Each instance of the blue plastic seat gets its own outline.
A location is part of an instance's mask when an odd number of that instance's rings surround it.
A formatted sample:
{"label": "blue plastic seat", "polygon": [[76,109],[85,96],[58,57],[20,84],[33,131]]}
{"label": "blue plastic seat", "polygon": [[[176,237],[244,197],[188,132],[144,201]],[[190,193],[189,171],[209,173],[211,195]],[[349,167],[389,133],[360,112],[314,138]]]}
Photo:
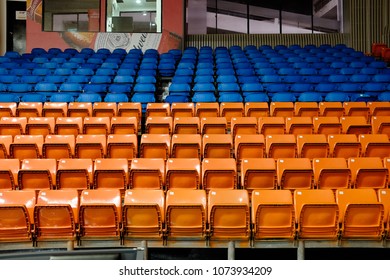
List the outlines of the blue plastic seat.
{"label": "blue plastic seat", "polygon": [[96,70],[95,75],[98,76],[109,76],[111,78],[115,76],[116,75],[116,71],[115,69],[107,68],[100,68]]}
{"label": "blue plastic seat", "polygon": [[11,93],[1,93],[0,96],[0,102],[19,102],[20,100],[19,96]]}
{"label": "blue plastic seat", "polygon": [[221,94],[218,99],[219,102],[243,102],[243,98],[241,94],[235,93],[229,93],[225,94]]}
{"label": "blue plastic seat", "polygon": [[264,88],[263,88],[262,84],[257,82],[258,83],[246,83],[242,84],[241,88],[244,96],[246,96],[255,93],[262,93],[264,92]]}
{"label": "blue plastic seat", "polygon": [[297,93],[309,92],[313,90],[313,84],[305,83],[295,83],[291,85],[290,90],[292,92],[296,94]]}
{"label": "blue plastic seat", "polygon": [[95,73],[93,69],[89,68],[79,68],[75,70],[74,74],[76,75],[91,76],[95,74],[93,73]]}
{"label": "blue plastic seat", "polygon": [[210,93],[205,93],[197,92],[199,93],[195,93],[192,98],[192,102],[216,102],[217,99],[216,98],[214,94]]}
{"label": "blue plastic seat", "polygon": [[217,88],[220,93],[220,94],[224,92],[239,92],[241,90],[239,84],[235,82],[227,82],[225,83],[219,83],[217,87]]}
{"label": "blue plastic seat", "polygon": [[83,85],[79,83],[75,83],[65,82],[60,85],[59,90],[61,92],[73,93],[77,96],[78,95],[83,91]]}
{"label": "blue plastic seat", "polygon": [[[184,83],[191,84],[192,82],[192,76],[177,76],[175,75],[172,79],[172,83]],[[203,77],[201,76],[196,76],[199,77]],[[206,77],[208,76],[203,76]]]}
{"label": "blue plastic seat", "polygon": [[248,95],[244,95],[244,98],[245,102],[269,102],[269,98],[266,94],[262,93],[252,93]]}
{"label": "blue plastic seat", "polygon": [[150,93],[154,95],[156,88],[154,84],[149,83],[137,83],[134,87],[134,92],[139,93]]}
{"label": "blue plastic seat", "polygon": [[346,80],[348,80],[346,75],[337,74],[333,74],[328,77],[328,81],[332,83],[344,83],[348,81]]}
{"label": "blue plastic seat", "polygon": [[[211,75],[207,75],[203,76],[197,76],[194,78],[194,82],[197,83],[214,83],[214,77]],[[183,76],[178,76],[181,77]],[[190,83],[192,82],[187,82]]]}
{"label": "blue plastic seat", "polygon": [[72,69],[68,68],[58,68],[54,70],[53,75],[62,76],[68,76],[73,74],[73,73]]}
{"label": "blue plastic seat", "polygon": [[278,75],[265,75],[260,78],[262,83],[270,83],[268,84],[275,83],[280,83],[282,82],[282,78]]}
{"label": "blue plastic seat", "polygon": [[70,102],[74,102],[75,98],[74,99],[73,95],[66,93],[54,93],[56,94],[52,94],[49,98],[49,101],[52,102],[64,102],[68,103]]}
{"label": "blue plastic seat", "polygon": [[108,92],[111,93],[130,93],[132,89],[132,86],[129,84],[111,84],[108,88]]}
{"label": "blue plastic seat", "polygon": [[217,80],[216,78],[217,83],[237,83],[237,79],[235,75],[221,75],[217,76]]}
{"label": "blue plastic seat", "polygon": [[378,95],[377,100],[380,101],[390,101],[390,91],[385,91]]}
{"label": "blue plastic seat", "polygon": [[269,84],[263,85],[265,89],[268,94],[272,93],[283,92],[288,92],[290,89],[289,85],[282,83],[275,83],[273,84]]}
{"label": "blue plastic seat", "polygon": [[59,85],[65,82],[67,78],[66,76],[59,76],[53,75],[49,75],[44,77],[43,81],[50,83],[54,83],[58,85]]}
{"label": "blue plastic seat", "polygon": [[155,97],[155,95],[151,93],[135,93],[131,98],[131,102],[137,102],[141,103],[142,111],[146,113],[146,109],[147,103],[152,103],[156,102]]}
{"label": "blue plastic seat", "polygon": [[40,102],[42,103],[47,101],[46,95],[41,94],[37,93],[28,93],[30,94],[26,94],[21,97],[21,101],[24,102]]}
{"label": "blue plastic seat", "polygon": [[322,98],[321,94],[320,94],[316,92],[304,92],[299,94],[298,99],[299,102],[322,102],[323,98]]}
{"label": "blue plastic seat", "polygon": [[338,88],[338,91],[347,92],[354,92],[356,93],[361,92],[362,87],[361,86],[360,84],[356,83],[340,83],[337,88]]}
{"label": "blue plastic seat", "polygon": [[66,82],[75,83],[85,84],[89,83],[90,79],[90,77],[88,76],[76,75],[72,75],[67,78]]}
{"label": "blue plastic seat", "polygon": [[255,75],[255,71],[251,68],[239,68],[241,69],[236,69],[236,74],[239,76],[251,76]]}
{"label": "blue plastic seat", "polygon": [[235,75],[235,70],[232,68],[218,68],[216,72],[217,75]]}
{"label": "blue plastic seat", "polygon": [[40,82],[36,84],[34,89],[36,93],[39,93],[44,94],[47,96],[53,95],[54,94],[58,92],[58,88],[56,84],[55,83],[45,82]]}
{"label": "blue plastic seat", "polygon": [[10,75],[0,75],[0,83],[9,84],[14,84],[19,82],[20,80],[20,78],[16,75],[12,75],[8,74]]}
{"label": "blue plastic seat", "polygon": [[32,92],[33,88],[34,87],[30,84],[24,83],[16,83],[14,84],[9,84],[8,87],[8,92],[20,95],[20,96]]}
{"label": "blue plastic seat", "polygon": [[315,91],[317,92],[326,93],[330,92],[335,91],[337,90],[337,86],[335,84],[331,83],[320,83],[315,86]]}
{"label": "blue plastic seat", "polygon": [[129,100],[127,94],[123,93],[108,93],[104,98],[104,102],[114,102],[118,103],[121,102],[128,102]]}
{"label": "blue plastic seat", "polygon": [[7,92],[8,88],[6,84],[0,83],[0,93]]}
{"label": "blue plastic seat", "polygon": [[214,93],[215,91],[215,87],[213,83],[196,83],[193,88],[193,90],[195,93],[198,92],[210,92]]}
{"label": "blue plastic seat", "polygon": [[76,101],[79,102],[90,102],[92,103],[97,102],[101,102],[102,100],[101,96],[99,94],[95,93],[83,93],[79,95]]}
{"label": "blue plastic seat", "polygon": [[86,92],[101,93],[106,93],[107,91],[107,87],[109,87],[105,84],[86,84],[83,89],[85,93]]}
{"label": "blue plastic seat", "polygon": [[21,68],[15,68],[10,70],[9,69],[9,73],[10,75],[23,76],[31,75],[31,71],[29,69]]}
{"label": "blue plastic seat", "polygon": [[191,88],[189,84],[183,83],[172,83],[169,87],[169,95],[176,95],[189,96],[190,94]]}
{"label": "blue plastic seat", "polygon": [[305,78],[300,75],[287,75],[282,77],[282,81],[285,83],[291,84],[298,83],[303,83]]}
{"label": "blue plastic seat", "polygon": [[180,95],[168,95],[167,97],[166,95],[165,102],[167,103],[171,103],[169,104],[176,103],[185,103],[189,102],[189,98],[188,96]]}
{"label": "blue plastic seat", "polygon": [[276,93],[271,96],[272,102],[295,102],[296,100],[294,94],[290,93],[282,92],[284,93]]}
{"label": "blue plastic seat", "polygon": [[112,82],[112,78],[108,76],[92,76],[90,82],[92,84],[110,84]]}
{"label": "blue plastic seat", "polygon": [[325,97],[325,101],[330,102],[345,102],[349,101],[349,97],[347,93],[341,92],[328,92]]}
{"label": "blue plastic seat", "polygon": [[20,80],[21,83],[26,83],[31,84],[35,86],[38,82],[42,81],[43,78],[41,76],[33,75],[29,75],[25,76],[22,76]]}

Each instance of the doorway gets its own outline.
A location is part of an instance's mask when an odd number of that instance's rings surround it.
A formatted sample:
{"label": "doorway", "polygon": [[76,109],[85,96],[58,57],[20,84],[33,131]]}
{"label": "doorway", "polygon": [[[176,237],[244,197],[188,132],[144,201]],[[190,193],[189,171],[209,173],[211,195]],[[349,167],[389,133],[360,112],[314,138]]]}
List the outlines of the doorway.
{"label": "doorway", "polygon": [[7,1],[7,51],[15,51],[21,54],[26,52],[26,1]]}

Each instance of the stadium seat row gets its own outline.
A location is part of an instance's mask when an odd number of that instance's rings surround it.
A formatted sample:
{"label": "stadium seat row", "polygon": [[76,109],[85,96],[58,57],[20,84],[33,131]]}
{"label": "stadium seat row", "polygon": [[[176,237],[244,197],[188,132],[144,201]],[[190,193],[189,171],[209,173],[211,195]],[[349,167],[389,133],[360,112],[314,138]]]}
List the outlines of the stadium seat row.
{"label": "stadium seat row", "polygon": [[89,159],[61,159],[57,162],[53,159],[25,159],[21,161],[17,159],[0,159],[0,169],[1,189],[12,190],[18,190],[31,189],[35,190],[52,189],[75,189],[79,190],[107,188],[116,189],[158,189],[167,190],[181,188],[210,190],[215,188],[256,190],[257,189],[285,189],[289,190],[304,189],[346,189],[350,188],[363,189],[386,189],[389,184],[389,178],[390,158],[381,159],[376,157],[363,158],[315,158],[311,161],[307,158],[281,158],[276,160],[267,158],[244,158],[238,168],[234,159],[224,159],[206,158],[201,161],[197,158],[185,159],[172,158],[165,161],[161,159],[135,158],[130,162],[126,159],[97,159],[93,161]]}
{"label": "stadium seat row", "polygon": [[119,190],[83,190],[80,195],[74,190],[41,190],[37,197],[34,191],[0,191],[0,217],[8,216],[0,226],[0,240],[4,242],[89,239],[123,239],[160,240],[164,239],[185,240],[189,238],[193,240],[227,240],[256,241],[270,239],[311,239],[322,240],[353,239],[379,240],[388,238],[388,219],[390,203],[390,193],[386,190],[375,191],[371,189],[357,190],[353,189],[339,190],[334,194],[331,190],[297,190],[292,193],[286,190],[254,190],[250,196],[246,190],[231,190],[213,189],[208,194],[203,190],[170,190],[165,194],[160,190],[129,190],[125,192],[123,202]]}

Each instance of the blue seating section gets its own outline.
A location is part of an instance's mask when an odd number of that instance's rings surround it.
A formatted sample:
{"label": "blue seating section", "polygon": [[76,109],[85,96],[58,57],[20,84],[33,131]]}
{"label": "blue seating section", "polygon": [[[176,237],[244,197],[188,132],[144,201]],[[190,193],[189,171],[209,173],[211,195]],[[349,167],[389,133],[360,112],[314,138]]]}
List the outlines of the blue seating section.
{"label": "blue seating section", "polygon": [[[57,48],[47,50],[36,48],[29,53],[20,55],[10,51],[0,58],[0,101],[16,100],[43,101],[69,101],[91,100],[95,102],[108,100],[120,102],[127,101],[141,102],[145,110],[146,103],[160,101],[160,93],[164,102],[224,102],[315,101],[364,101],[387,100],[390,95],[390,71],[386,63],[341,44],[333,47],[329,45],[313,46],[253,46],[242,47],[238,46],[213,48],[206,46],[199,48],[189,47],[184,50],[171,50],[160,55],[155,49],[149,49],[143,52],[137,49],[130,50],[118,49],[111,51],[107,49],[96,50],[85,48],[79,51],[74,49],[61,50]],[[162,95],[161,84],[168,83],[167,89]]]}

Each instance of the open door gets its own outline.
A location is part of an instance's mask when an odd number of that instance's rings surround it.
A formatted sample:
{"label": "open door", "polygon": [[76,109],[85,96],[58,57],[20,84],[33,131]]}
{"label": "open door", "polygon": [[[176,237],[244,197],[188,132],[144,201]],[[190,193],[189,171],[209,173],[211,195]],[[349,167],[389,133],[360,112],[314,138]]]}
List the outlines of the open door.
{"label": "open door", "polygon": [[7,51],[16,51],[20,53],[26,53],[26,2],[16,1],[7,1]]}

